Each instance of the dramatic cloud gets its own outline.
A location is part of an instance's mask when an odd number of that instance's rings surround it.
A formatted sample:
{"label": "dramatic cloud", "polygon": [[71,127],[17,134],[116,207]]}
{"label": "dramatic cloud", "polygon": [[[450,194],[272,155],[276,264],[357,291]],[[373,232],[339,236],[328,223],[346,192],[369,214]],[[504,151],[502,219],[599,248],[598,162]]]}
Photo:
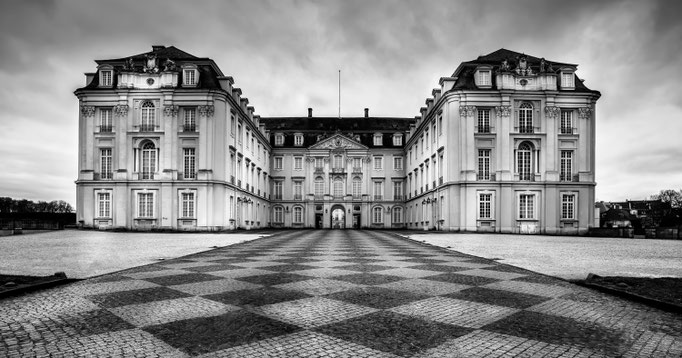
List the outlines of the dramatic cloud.
{"label": "dramatic cloud", "polygon": [[679,89],[679,60],[682,54],[682,24],[678,15],[682,9],[680,1],[417,1],[204,1],[200,2],[138,1],[6,1],[0,2],[0,120],[0,195],[40,200],[62,199],[75,203],[75,179],[77,175],[77,101],[72,92],[85,83],[83,73],[96,70],[93,60],[125,56],[148,51],[153,44],[174,45],[194,55],[212,57],[225,73],[232,76],[261,116],[302,115],[312,106],[316,115],[335,115],[338,110],[338,70],[342,70],[342,115],[360,115],[366,106],[377,116],[415,116],[442,76],[450,76],[459,63],[503,47],[554,60],[579,64],[578,75],[586,80],[586,86],[603,92],[597,108],[597,197],[602,200],[641,198],[665,188],[682,187],[682,145],[679,137],[682,132],[682,93]]}

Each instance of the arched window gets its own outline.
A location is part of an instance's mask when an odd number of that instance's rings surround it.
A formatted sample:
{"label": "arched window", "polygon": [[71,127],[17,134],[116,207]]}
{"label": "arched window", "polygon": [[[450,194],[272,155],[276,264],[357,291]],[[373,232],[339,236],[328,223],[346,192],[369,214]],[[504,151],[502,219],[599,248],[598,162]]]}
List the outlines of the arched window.
{"label": "arched window", "polygon": [[403,210],[402,207],[394,207],[393,211],[393,215],[392,222],[396,224],[401,223],[402,223]]}
{"label": "arched window", "polygon": [[372,211],[372,215],[373,223],[378,223],[376,224],[383,223],[383,208],[379,206],[375,207],[374,207]]}
{"label": "arched window", "polygon": [[352,194],[354,199],[360,198],[362,194],[362,179],[359,177],[355,177],[353,178],[352,187]]}
{"label": "arched window", "polygon": [[316,198],[321,198],[324,194],[324,179],[319,176],[315,178],[314,185],[314,193]]}
{"label": "arched window", "polygon": [[333,194],[335,198],[343,197],[344,193],[343,186],[343,180],[340,178],[335,178],[333,184]]}
{"label": "arched window", "polygon": [[283,208],[280,206],[278,206],[274,208],[274,214],[273,221],[276,223],[283,223],[284,221],[283,212]]}
{"label": "arched window", "polygon": [[519,133],[534,133],[533,122],[533,106],[529,103],[523,103],[519,108]]}
{"label": "arched window", "polygon": [[154,131],[155,121],[155,108],[154,104],[150,101],[144,101],[141,106],[141,124],[140,131]]}
{"label": "arched window", "polygon": [[151,141],[147,141],[142,145],[141,152],[141,169],[142,179],[153,179],[154,175],[156,171],[157,153],[155,146]]}
{"label": "arched window", "polygon": [[303,221],[303,208],[301,207],[294,207],[293,211],[294,215],[294,223],[302,223]]}
{"label": "arched window", "polygon": [[534,156],[533,153],[534,148],[532,144],[528,142],[524,142],[519,145],[517,152],[517,171],[519,175],[519,180],[527,180],[529,181],[535,179],[533,174],[535,171],[533,159]]}

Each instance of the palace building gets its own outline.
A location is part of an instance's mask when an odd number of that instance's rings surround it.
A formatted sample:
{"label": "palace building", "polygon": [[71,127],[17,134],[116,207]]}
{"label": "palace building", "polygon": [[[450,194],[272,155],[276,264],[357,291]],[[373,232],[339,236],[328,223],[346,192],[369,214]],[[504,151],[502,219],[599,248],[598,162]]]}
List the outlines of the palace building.
{"label": "palace building", "polygon": [[77,218],[83,227],[141,230],[193,230],[210,231],[272,227],[325,228],[397,228],[516,233],[585,234],[594,215],[595,104],[601,94],[587,88],[575,73],[577,65],[551,61],[503,49],[461,64],[451,77],[443,77],[415,118],[371,117],[367,108],[361,117],[314,117],[310,108],[307,116],[260,118],[230,76],[225,76],[212,59],[196,57],[173,47],[153,46],[152,51],[123,58],[97,61],[97,72],[86,74],[86,86],[75,91],[80,103],[79,130],[79,173],[77,183]]}

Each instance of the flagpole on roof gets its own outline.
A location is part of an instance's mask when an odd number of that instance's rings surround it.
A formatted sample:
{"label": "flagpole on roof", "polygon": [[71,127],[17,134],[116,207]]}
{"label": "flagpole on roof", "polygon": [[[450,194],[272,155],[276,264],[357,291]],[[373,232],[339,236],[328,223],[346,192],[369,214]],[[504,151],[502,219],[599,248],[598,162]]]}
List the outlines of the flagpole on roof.
{"label": "flagpole on roof", "polygon": [[338,102],[339,106],[338,110],[338,114],[339,120],[341,117],[340,113],[341,109],[341,82],[340,77],[341,71],[339,68],[338,73]]}

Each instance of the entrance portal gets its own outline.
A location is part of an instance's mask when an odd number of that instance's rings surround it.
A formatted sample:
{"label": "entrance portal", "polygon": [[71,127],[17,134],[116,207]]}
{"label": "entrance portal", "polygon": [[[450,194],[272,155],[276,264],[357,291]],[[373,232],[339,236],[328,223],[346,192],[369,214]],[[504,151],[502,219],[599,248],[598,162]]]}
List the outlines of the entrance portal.
{"label": "entrance portal", "polygon": [[344,229],[345,227],[345,211],[343,207],[344,206],[337,205],[333,207],[332,206],[331,219],[331,228],[336,229]]}

